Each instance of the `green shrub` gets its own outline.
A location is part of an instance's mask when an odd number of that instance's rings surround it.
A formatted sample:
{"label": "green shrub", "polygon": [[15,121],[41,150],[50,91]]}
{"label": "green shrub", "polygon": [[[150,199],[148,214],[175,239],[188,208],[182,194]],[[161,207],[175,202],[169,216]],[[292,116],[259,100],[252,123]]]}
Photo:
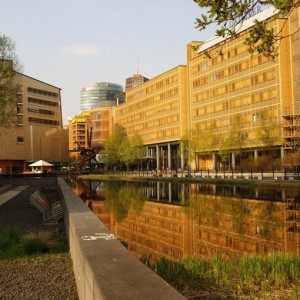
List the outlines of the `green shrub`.
{"label": "green shrub", "polygon": [[22,236],[19,230],[15,228],[8,228],[0,237],[0,259],[15,258],[23,256],[29,256],[38,254],[49,253],[64,253],[68,252],[68,243],[67,239],[65,235],[61,235],[57,236],[54,232],[48,231],[34,231]]}
{"label": "green shrub", "polygon": [[37,239],[28,239],[23,241],[22,248],[23,250],[25,255],[34,255],[42,253],[47,252],[47,249],[45,245],[41,240]]}
{"label": "green shrub", "polygon": [[21,234],[19,230],[15,228],[8,228],[0,237],[0,258],[5,258],[5,257],[9,258],[13,258],[19,256],[20,252],[20,248],[19,246],[21,239]]}

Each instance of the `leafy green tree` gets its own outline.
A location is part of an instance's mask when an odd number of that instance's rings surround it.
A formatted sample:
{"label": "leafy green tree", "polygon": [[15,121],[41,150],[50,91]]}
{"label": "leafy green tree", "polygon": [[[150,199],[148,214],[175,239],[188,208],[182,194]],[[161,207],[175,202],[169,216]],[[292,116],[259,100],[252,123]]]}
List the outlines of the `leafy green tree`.
{"label": "leafy green tree", "polygon": [[230,138],[230,132],[227,132],[227,133],[220,136],[219,145],[219,152],[220,160],[224,168],[229,165],[230,160],[230,156],[232,149],[232,144]]}
{"label": "leafy green tree", "polygon": [[[261,7],[272,6],[278,11],[277,16],[289,16],[293,10],[299,8],[300,0],[242,0],[229,0],[225,1],[219,0],[214,1],[202,0],[193,0],[201,8],[206,9],[207,13],[201,15],[201,17],[197,18],[195,24],[200,31],[205,29],[209,25],[213,24],[217,25],[216,35],[220,37],[236,37],[241,24],[255,12],[259,11]],[[268,29],[265,22],[256,20],[253,27],[249,30],[249,36],[245,39],[245,43],[249,46],[250,53],[258,52],[266,56],[275,57],[278,49],[276,45],[278,41],[284,37],[280,28],[277,33],[271,28]]]}
{"label": "leafy green tree", "polygon": [[143,155],[145,148],[143,144],[141,136],[137,133],[133,133],[135,134],[130,138],[126,137],[123,141],[121,147],[122,156],[122,160],[126,165],[128,170],[130,164],[136,163],[140,161]]}
{"label": "leafy green tree", "polygon": [[124,146],[122,146],[126,141],[127,138],[126,133],[124,127],[123,127],[118,124],[116,124],[113,131],[112,135],[109,136],[106,140],[104,144],[105,151],[105,155],[103,157],[104,163],[109,167],[120,167],[120,165],[122,161],[122,150]]}
{"label": "leafy green tree", "polygon": [[282,135],[281,134],[281,130],[282,126],[280,122],[279,122],[273,118],[272,114],[267,111],[263,111],[259,116],[259,125],[257,128],[256,132],[257,142],[266,148],[269,154],[270,159],[271,159],[272,151],[273,147],[277,145],[281,144]]}
{"label": "leafy green tree", "polygon": [[219,134],[215,132],[215,128],[211,126],[211,127],[206,130],[202,131],[201,136],[201,138],[199,148],[199,152],[202,153],[206,154],[207,153],[211,153],[216,152],[219,147],[220,143],[220,136]]}
{"label": "leafy green tree", "polygon": [[241,166],[242,164],[242,151],[243,149],[246,145],[248,141],[248,135],[243,128],[242,123],[242,119],[240,114],[238,114],[233,117],[232,124],[229,131],[230,145],[230,147],[232,151],[236,156],[240,156],[241,158]]}
{"label": "leafy green tree", "polygon": [[20,72],[22,68],[17,56],[15,52],[15,44],[8,36],[0,34],[0,128],[8,128],[15,124],[16,119],[16,111],[17,97],[16,93],[18,87],[17,72]]}
{"label": "leafy green tree", "polygon": [[187,163],[189,164],[194,161],[195,163],[195,168],[197,169],[199,168],[198,164],[197,153],[199,152],[200,140],[201,136],[199,135],[201,134],[197,126],[196,128],[189,130],[181,139],[180,153],[183,154],[184,159],[189,162]]}
{"label": "leafy green tree", "polygon": [[196,169],[198,170],[200,166],[199,165],[199,159],[198,159],[201,154],[210,154],[216,151],[219,146],[220,136],[214,133],[214,128],[212,127],[206,130],[202,130],[197,126],[192,129],[184,135],[181,139],[181,148],[180,150],[183,154],[185,158],[189,159],[190,162],[194,161]]}

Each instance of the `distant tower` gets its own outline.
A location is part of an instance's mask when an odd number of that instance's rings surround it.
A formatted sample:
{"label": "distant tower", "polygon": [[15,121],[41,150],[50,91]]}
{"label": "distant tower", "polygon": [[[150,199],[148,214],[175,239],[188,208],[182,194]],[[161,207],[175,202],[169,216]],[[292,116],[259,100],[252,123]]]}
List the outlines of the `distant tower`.
{"label": "distant tower", "polygon": [[143,83],[149,80],[150,79],[138,73],[137,74],[133,74],[133,76],[126,79],[126,91]]}
{"label": "distant tower", "polygon": [[83,87],[81,91],[81,101],[80,105],[81,107],[81,111],[89,110],[93,108],[100,107],[109,107],[117,105],[117,100],[115,97],[124,91],[123,87],[118,84],[106,82],[102,82],[98,83],[94,83],[88,87]]}

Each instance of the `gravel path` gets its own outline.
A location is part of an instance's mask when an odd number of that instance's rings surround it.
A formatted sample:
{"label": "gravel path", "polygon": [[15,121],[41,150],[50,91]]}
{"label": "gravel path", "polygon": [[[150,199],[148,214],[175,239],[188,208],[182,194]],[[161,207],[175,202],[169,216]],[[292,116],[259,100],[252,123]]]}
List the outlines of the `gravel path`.
{"label": "gravel path", "polygon": [[76,300],[78,299],[71,259],[68,255],[64,255],[55,257],[34,258],[23,260],[0,261],[0,299],[4,300],[12,299],[33,300],[37,299],[40,300],[54,299],[61,300]]}
{"label": "gravel path", "polygon": [[[0,299],[29,300],[33,300],[37,299],[42,300],[52,299],[63,300],[76,300],[78,299],[72,265],[72,261],[68,253],[54,256],[46,255],[42,257],[33,257],[25,259],[9,260],[0,261]],[[57,225],[47,226],[43,225],[42,216],[38,209],[32,206],[29,200],[29,196],[42,187],[40,186],[29,186],[10,200],[0,206],[0,234],[4,232],[7,228],[15,227],[25,234],[32,231],[41,230],[51,230],[60,231],[65,229],[63,223]],[[18,185],[0,189],[0,194],[4,194],[8,190],[18,189]]]}

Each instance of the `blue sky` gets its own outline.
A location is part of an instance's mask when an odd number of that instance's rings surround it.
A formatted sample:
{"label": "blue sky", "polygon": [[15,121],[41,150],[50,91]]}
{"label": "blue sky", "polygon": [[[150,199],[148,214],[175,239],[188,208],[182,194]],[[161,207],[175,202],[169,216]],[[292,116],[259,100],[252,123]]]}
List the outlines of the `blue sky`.
{"label": "blue sky", "polygon": [[62,109],[64,122],[80,111],[80,91],[82,87],[87,86],[94,82],[112,82],[125,86],[125,79],[138,71],[143,75],[152,78],[180,64],[186,64],[186,44],[191,41],[206,40],[213,36],[213,30],[201,32],[194,28],[195,19],[203,12],[192,0],[83,0],[1,0],[0,34],[8,35],[16,44],[16,52],[24,68],[25,74],[58,87],[62,89]]}

